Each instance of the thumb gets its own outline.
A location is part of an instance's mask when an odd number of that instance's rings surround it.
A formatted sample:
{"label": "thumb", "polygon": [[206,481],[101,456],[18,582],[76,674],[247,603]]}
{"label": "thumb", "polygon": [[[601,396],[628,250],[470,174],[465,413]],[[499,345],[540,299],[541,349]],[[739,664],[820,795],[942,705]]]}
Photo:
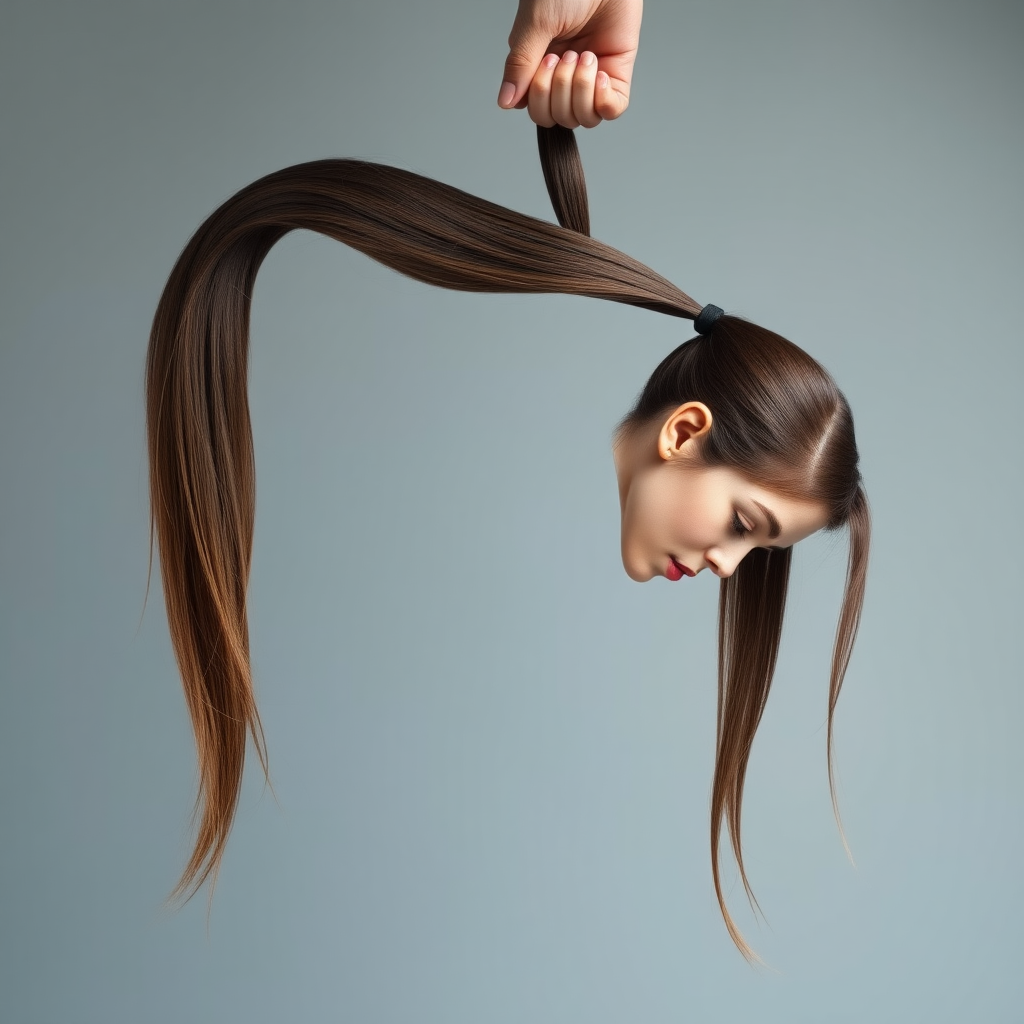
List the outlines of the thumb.
{"label": "thumb", "polygon": [[520,25],[518,17],[509,37],[510,52],[505,62],[503,80],[498,98],[498,106],[509,110],[527,95],[530,85],[551,40],[548,34],[532,25]]}

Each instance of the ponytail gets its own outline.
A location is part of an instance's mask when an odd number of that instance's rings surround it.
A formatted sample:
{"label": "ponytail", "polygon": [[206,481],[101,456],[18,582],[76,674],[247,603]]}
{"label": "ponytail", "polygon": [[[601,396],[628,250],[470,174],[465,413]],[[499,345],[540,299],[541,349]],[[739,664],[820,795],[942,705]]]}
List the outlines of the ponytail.
{"label": "ponytail", "polygon": [[581,161],[571,131],[538,129],[544,174],[562,227],[515,212],[438,182],[394,167],[346,158],[301,164],[267,175],[230,198],[201,225],[178,258],[159,302],[151,332],[146,369],[147,419],[151,507],[151,546],[156,535],[171,638],[194,731],[200,773],[194,820],[198,825],[193,852],[171,898],[189,898],[218,868],[239,798],[248,735],[266,775],[266,748],[252,686],[246,604],[251,559],[255,503],[254,461],[247,392],[250,304],[256,273],[271,247],[291,229],[311,229],[343,242],[399,272],[429,284],[463,291],[577,294],[612,300],[692,319],[701,309],[689,296],[639,262],[589,236]]}

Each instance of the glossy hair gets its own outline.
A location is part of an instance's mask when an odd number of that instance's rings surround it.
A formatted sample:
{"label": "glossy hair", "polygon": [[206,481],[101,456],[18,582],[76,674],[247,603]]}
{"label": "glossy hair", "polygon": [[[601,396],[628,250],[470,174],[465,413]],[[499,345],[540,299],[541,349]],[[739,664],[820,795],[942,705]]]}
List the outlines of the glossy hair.
{"label": "glossy hair", "polygon": [[[692,320],[702,306],[647,266],[589,236],[589,213],[582,167],[571,130],[537,128],[541,165],[560,226],[515,212],[433,180],[390,166],[351,159],[315,160],[266,175],[227,200],[196,231],[175,264],[156,309],[147,356],[146,400],[151,502],[150,561],[156,536],[170,633],[195,736],[200,780],[192,820],[197,827],[193,850],[171,899],[189,899],[209,878],[212,891],[237,806],[248,737],[267,777],[266,746],[252,687],[246,605],[255,512],[254,462],[247,393],[247,363],[251,296],[256,274],[269,249],[288,231],[306,228],[327,235],[410,277],[434,285],[464,291],[574,294],[616,301]],[[722,316],[709,337],[687,341],[662,361],[620,429],[631,430],[689,399],[701,399],[713,410],[713,424],[701,450],[707,465],[727,465],[772,488],[828,502],[831,528],[850,525],[850,564],[832,666],[828,711],[828,766],[832,795],[832,717],[859,621],[866,568],[869,525],[848,405],[823,369],[800,349],[774,334],[734,317]],[[740,808],[750,747],[768,694],[779,645],[790,553],[754,550],[721,586],[717,750],[711,807],[712,864],[717,897],[731,937],[747,959],[755,958],[726,909],[719,876],[719,835],[724,817],[748,897],[740,843]]]}
{"label": "glossy hair", "polygon": [[[713,411],[712,426],[698,448],[702,465],[729,467],[755,483],[788,497],[818,503],[828,510],[827,530],[849,528],[850,550],[845,591],[834,647],[828,703],[826,751],[830,792],[836,819],[842,832],[834,785],[833,746],[834,712],[858,628],[865,587],[870,531],[868,506],[861,482],[851,411],[846,400],[824,368],[802,350],[776,333],[727,314],[714,323],[710,337],[699,336],[680,345],[658,365],[628,415],[619,423],[617,438],[630,436],[665,419],[683,402],[701,401]],[[742,860],[741,811],[745,776],[752,742],[768,698],[780,644],[792,549],[755,548],[743,558],[732,575],[720,583],[718,694],[716,762],[711,801],[711,854],[716,895],[732,939],[749,959],[755,959],[726,909],[720,878],[720,835],[724,819],[748,899],[756,906]]]}

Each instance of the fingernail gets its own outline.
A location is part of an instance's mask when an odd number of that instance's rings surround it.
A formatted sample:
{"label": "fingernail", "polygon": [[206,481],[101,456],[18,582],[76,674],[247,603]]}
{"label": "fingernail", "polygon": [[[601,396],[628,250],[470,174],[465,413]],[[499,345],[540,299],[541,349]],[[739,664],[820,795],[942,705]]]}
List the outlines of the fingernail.
{"label": "fingernail", "polygon": [[595,57],[592,52],[587,51],[583,53],[580,61],[581,65],[585,66],[589,66],[593,64]]}
{"label": "fingernail", "polygon": [[559,60],[558,54],[549,54],[544,59],[543,64],[547,69],[551,69],[555,67]]}
{"label": "fingernail", "polygon": [[569,64],[575,62],[577,58],[577,54],[573,51],[570,50],[565,52],[562,57],[563,62]]}
{"label": "fingernail", "polygon": [[603,71],[598,73],[596,83],[598,88],[606,88],[609,82],[609,76]]}
{"label": "fingernail", "polygon": [[509,107],[512,103],[513,98],[515,94],[515,87],[514,83],[508,82],[503,82],[501,86],[498,98],[498,106],[505,108]]}

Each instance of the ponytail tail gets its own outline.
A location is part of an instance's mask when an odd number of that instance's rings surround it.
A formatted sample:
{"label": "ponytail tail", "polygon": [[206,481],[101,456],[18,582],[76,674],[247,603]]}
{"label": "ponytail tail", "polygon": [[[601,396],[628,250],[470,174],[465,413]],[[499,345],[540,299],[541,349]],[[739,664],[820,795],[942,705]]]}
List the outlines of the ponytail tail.
{"label": "ponytail tail", "polygon": [[578,294],[621,302],[692,320],[701,306],[645,265],[590,237],[582,170],[571,131],[541,137],[541,160],[561,227],[515,212],[430,179],[397,168],[351,159],[324,160],[291,167],[264,177],[230,198],[199,227],[176,263],[158,305],[150,338],[146,371],[147,423],[151,505],[150,556],[156,535],[170,633],[195,736],[200,777],[192,824],[197,825],[194,849],[171,898],[188,900],[218,869],[238,801],[248,736],[266,776],[267,754],[251,678],[246,603],[251,560],[255,499],[254,461],[247,392],[250,303],[256,273],[271,247],[290,230],[301,228],[323,233],[410,277],[432,285],[464,291]]}
{"label": "ponytail tail", "polygon": [[189,899],[219,865],[240,791],[248,733],[266,775],[266,749],[252,687],[245,594],[250,571],[255,501],[255,475],[247,392],[248,335],[251,291],[256,274],[269,249],[286,232],[276,225],[225,234],[214,216],[191,241],[174,269],[158,305],[151,334],[146,369],[147,421],[151,503],[150,544],[158,537],[163,589],[171,636],[195,736],[200,781],[192,822],[198,826],[194,851],[171,897]]}

